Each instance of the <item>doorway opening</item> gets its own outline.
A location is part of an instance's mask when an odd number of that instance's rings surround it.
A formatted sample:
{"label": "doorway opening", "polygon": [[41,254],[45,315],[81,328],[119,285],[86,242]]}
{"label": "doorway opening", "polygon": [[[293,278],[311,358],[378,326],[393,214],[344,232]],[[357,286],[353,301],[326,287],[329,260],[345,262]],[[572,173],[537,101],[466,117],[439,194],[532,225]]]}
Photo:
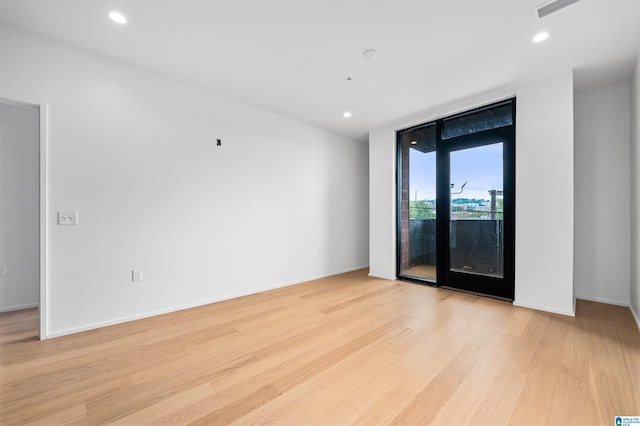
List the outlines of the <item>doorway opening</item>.
{"label": "doorway opening", "polygon": [[23,324],[11,332],[17,334],[22,330],[33,335],[35,330],[40,339],[46,338],[45,304],[46,298],[46,124],[46,107],[41,104],[31,103],[0,97],[0,192],[2,199],[0,206],[0,314]]}
{"label": "doorway opening", "polygon": [[406,129],[397,132],[397,210],[398,214],[397,275],[400,279],[479,293],[512,300],[514,295],[515,205],[515,98]]}

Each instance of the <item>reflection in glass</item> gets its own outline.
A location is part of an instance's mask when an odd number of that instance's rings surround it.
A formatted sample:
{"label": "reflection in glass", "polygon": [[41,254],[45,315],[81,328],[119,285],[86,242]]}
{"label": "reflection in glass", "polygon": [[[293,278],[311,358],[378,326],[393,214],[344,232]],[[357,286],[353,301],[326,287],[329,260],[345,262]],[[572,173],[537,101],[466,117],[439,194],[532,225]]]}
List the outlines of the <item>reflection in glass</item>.
{"label": "reflection in glass", "polygon": [[401,161],[401,176],[402,182],[401,207],[400,274],[406,276],[420,278],[436,282],[436,164],[435,141],[435,125],[429,125],[401,135],[402,156]]}
{"label": "reflection in glass", "polygon": [[505,104],[458,115],[444,120],[443,122],[442,139],[444,140],[461,136],[512,125],[513,121],[512,103],[505,103]]}

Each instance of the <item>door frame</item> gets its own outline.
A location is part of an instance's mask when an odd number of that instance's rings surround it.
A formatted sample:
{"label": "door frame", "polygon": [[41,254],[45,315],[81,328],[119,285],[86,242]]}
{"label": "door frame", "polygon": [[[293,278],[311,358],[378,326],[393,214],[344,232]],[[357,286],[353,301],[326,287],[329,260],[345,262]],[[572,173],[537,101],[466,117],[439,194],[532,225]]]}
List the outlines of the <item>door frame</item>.
{"label": "door frame", "polygon": [[[462,136],[456,141],[442,149],[439,153],[438,165],[443,165],[440,169],[442,181],[439,182],[439,198],[448,197],[448,202],[439,204],[438,216],[444,219],[438,222],[437,232],[444,237],[436,239],[440,244],[437,249],[437,256],[442,260],[438,264],[438,281],[442,287],[482,294],[500,299],[513,300],[515,289],[515,100],[512,105],[513,125],[509,128],[499,128]],[[451,270],[451,253],[449,245],[451,226],[451,198],[449,192],[451,153],[488,145],[496,143],[496,138],[503,140],[503,190],[504,194],[503,217],[503,278],[459,272]],[[496,285],[507,284],[508,288],[500,286],[500,294],[483,292],[478,280]],[[460,285],[451,285],[457,281]]]}
{"label": "door frame", "polygon": [[48,256],[49,252],[48,247],[48,226],[47,219],[49,214],[48,195],[48,104],[45,102],[21,99],[4,95],[0,92],[0,103],[21,107],[36,109],[39,111],[39,230],[39,293],[38,304],[39,326],[39,336],[40,340],[44,340],[48,338],[47,332],[48,328],[48,282],[49,272],[48,268],[49,262]]}
{"label": "door frame", "polygon": [[[515,250],[516,178],[515,174],[516,128],[516,97],[510,97],[489,103],[484,105],[433,119],[429,121],[396,131],[396,198],[395,214],[396,218],[396,277],[402,280],[427,285],[472,292],[474,291],[451,286],[447,282],[450,272],[449,236],[450,232],[450,191],[449,187],[450,167],[450,152],[490,144],[489,139],[493,139],[496,134],[502,134],[508,138],[510,143],[503,144],[504,208],[504,217],[503,222],[505,250],[503,252],[504,276],[498,279],[510,284],[509,292],[503,295],[481,294],[501,299],[513,300],[515,296]],[[401,135],[430,125],[435,125],[436,137],[436,200],[447,199],[447,203],[438,202],[436,209],[437,213],[436,226],[436,255],[437,277],[436,281],[403,275],[401,273],[401,246],[402,224],[401,211],[402,195],[400,185],[402,181]],[[438,149],[438,144],[442,142],[441,134],[443,122],[448,119],[488,109],[509,102],[511,103],[512,123],[509,128],[490,129],[452,138],[450,142],[455,146],[446,146],[442,149]],[[488,143],[478,143],[478,140],[486,140]],[[446,236],[446,245],[442,236]]]}

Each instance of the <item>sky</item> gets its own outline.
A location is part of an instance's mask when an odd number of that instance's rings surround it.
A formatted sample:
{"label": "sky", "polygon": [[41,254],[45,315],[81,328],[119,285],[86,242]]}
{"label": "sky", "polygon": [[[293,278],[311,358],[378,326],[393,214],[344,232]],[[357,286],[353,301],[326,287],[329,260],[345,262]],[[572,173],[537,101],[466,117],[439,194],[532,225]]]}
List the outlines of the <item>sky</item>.
{"label": "sky", "polygon": [[[468,181],[462,193],[453,195],[452,198],[472,198],[490,200],[488,191],[492,189],[503,190],[503,173],[502,143],[494,144],[458,151],[451,152],[451,183],[455,184],[452,192],[459,192],[461,185]],[[410,153],[410,199],[415,201],[417,192],[417,200],[431,200],[436,198],[436,191],[435,152],[424,153],[411,148]]]}

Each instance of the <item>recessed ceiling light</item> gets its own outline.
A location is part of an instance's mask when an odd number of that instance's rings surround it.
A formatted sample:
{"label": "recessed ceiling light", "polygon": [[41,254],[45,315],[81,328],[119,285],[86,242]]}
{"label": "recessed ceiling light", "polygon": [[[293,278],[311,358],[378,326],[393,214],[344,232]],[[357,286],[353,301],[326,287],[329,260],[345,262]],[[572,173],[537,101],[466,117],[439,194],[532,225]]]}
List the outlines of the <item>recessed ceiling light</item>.
{"label": "recessed ceiling light", "polygon": [[414,140],[415,141],[411,141],[410,144],[413,145],[417,145],[418,143],[418,142]]}
{"label": "recessed ceiling light", "polygon": [[347,111],[345,113],[344,111],[343,117],[348,118],[350,118],[352,116],[351,112]]}
{"label": "recessed ceiling light", "polygon": [[372,59],[376,57],[378,55],[378,51],[374,49],[365,49],[362,54],[364,58],[368,59]]}
{"label": "recessed ceiling light", "polygon": [[537,43],[541,42],[545,40],[549,37],[549,33],[544,31],[538,33],[533,37],[532,41]]}
{"label": "recessed ceiling light", "polygon": [[113,11],[109,13],[110,20],[111,19],[115,22],[120,24],[124,24],[128,21],[127,20],[121,13],[114,11]]}

